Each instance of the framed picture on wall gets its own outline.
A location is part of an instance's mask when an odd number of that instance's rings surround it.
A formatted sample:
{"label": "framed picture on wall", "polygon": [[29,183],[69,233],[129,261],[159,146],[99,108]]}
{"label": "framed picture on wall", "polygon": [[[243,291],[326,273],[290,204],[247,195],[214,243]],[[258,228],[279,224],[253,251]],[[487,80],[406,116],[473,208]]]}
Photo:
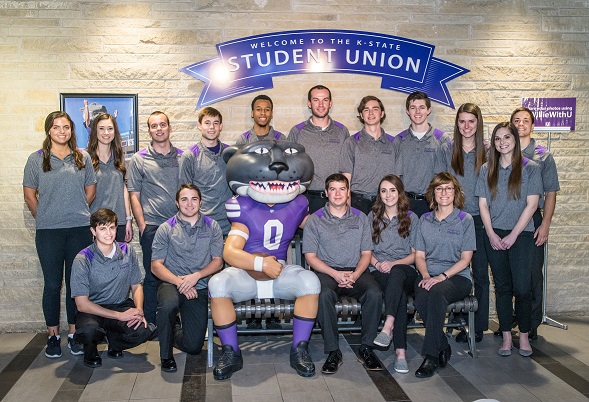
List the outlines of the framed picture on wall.
{"label": "framed picture on wall", "polygon": [[120,132],[126,160],[129,160],[134,153],[138,150],[138,98],[137,94],[112,94],[70,93],[62,93],[60,96],[60,104],[61,110],[67,112],[74,122],[76,130],[77,142],[79,148],[87,148],[92,123],[95,117],[101,113],[109,113],[115,117]]}

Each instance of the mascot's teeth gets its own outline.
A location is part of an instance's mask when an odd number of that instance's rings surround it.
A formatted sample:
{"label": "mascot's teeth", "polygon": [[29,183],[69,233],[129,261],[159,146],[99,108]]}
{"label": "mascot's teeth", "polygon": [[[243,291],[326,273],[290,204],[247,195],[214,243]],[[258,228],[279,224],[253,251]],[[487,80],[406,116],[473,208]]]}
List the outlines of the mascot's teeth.
{"label": "mascot's teeth", "polygon": [[289,182],[278,181],[274,182],[255,182],[251,181],[249,185],[257,191],[262,193],[275,194],[291,193],[299,188],[299,181]]}

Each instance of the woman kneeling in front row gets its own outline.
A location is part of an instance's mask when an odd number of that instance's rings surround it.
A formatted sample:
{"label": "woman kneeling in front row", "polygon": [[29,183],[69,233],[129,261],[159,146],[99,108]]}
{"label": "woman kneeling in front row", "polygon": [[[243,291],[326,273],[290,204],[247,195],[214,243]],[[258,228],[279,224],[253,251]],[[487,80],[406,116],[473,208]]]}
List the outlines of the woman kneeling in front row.
{"label": "woman kneeling in front row", "polygon": [[444,323],[448,304],[461,300],[471,292],[471,278],[469,266],[476,244],[473,217],[460,209],[464,203],[464,194],[457,179],[448,172],[440,172],[432,179],[425,195],[433,211],[422,215],[415,240],[416,258],[415,263],[419,272],[415,288],[415,306],[425,324],[425,336],[422,353],[426,357],[414,375],[421,378],[432,377],[437,367],[445,367],[451,355],[451,349],[444,331]]}

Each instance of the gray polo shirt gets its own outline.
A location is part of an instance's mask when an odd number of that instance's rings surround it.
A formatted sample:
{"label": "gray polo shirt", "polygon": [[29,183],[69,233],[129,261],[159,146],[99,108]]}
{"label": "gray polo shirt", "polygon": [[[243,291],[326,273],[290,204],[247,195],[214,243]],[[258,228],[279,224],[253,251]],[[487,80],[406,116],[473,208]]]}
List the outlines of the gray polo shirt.
{"label": "gray polo shirt", "polygon": [[287,140],[303,145],[307,154],[310,156],[314,164],[314,176],[310,186],[309,190],[314,191],[323,191],[325,186],[325,179],[330,175],[334,173],[338,173],[340,169],[340,153],[344,142],[350,135],[348,129],[341,123],[331,120],[325,130],[312,124],[310,117],[307,121],[299,123],[292,128],[288,135]]}
{"label": "gray polo shirt", "polygon": [[25,165],[22,186],[38,190],[38,205],[36,211],[36,229],[56,229],[89,226],[90,214],[86,199],[85,187],[96,183],[96,178],[90,156],[86,152],[82,151],[85,168],[80,170],[76,166],[72,153],[62,160],[50,152],[51,171],[43,172],[42,165],[43,158],[42,149],[30,155]]}
{"label": "gray polo shirt", "polygon": [[99,166],[96,172],[96,178],[97,182],[96,189],[96,196],[90,207],[90,214],[101,208],[108,208],[116,213],[118,221],[118,225],[126,225],[126,212],[124,200],[124,181],[122,172],[116,169],[112,155],[107,163],[99,162]]}
{"label": "gray polo shirt", "polygon": [[140,200],[146,224],[153,225],[159,225],[176,214],[177,210],[175,196],[179,186],[179,161],[182,151],[173,146],[167,156],[157,152],[150,145],[134,154],[128,167],[128,192],[140,192]]}
{"label": "gray polo shirt", "polygon": [[371,227],[367,217],[360,211],[352,207],[340,218],[332,215],[327,206],[317,211],[308,218],[303,233],[303,253],[315,253],[319,259],[332,268],[355,268],[360,260],[361,251],[369,251],[373,249],[371,237]]}
{"label": "gray polo shirt", "polygon": [[71,297],[88,296],[90,301],[98,305],[117,304],[123,303],[129,296],[130,287],[141,283],[142,277],[135,252],[131,246],[123,242],[115,242],[116,251],[113,258],[106,258],[94,243],[84,249],[75,257],[72,267],[71,280]]}
{"label": "gray polo shirt", "polygon": [[[383,216],[383,222],[387,225],[381,233],[381,238],[379,243],[374,243],[373,256],[379,261],[395,261],[406,257],[410,255],[419,222],[419,217],[411,211],[408,211],[411,222],[408,236],[404,238],[400,236],[398,231],[399,227],[399,221],[397,215],[390,220]],[[368,215],[368,219],[371,224],[374,220],[374,213],[371,211]],[[373,271],[377,269],[370,265],[370,270]]]}
{"label": "gray polo shirt", "polygon": [[[166,221],[157,229],[152,246],[152,260],[163,260],[165,267],[177,276],[188,275],[199,271],[212,261],[212,257],[222,257],[223,245],[223,239],[221,230],[217,222],[201,213],[198,220],[194,226],[180,218],[178,214]],[[206,289],[208,282],[208,277],[198,281],[195,289]]]}
{"label": "gray polo shirt", "polygon": [[405,191],[424,195],[432,178],[438,173],[446,170],[446,159],[444,150],[442,144],[450,140],[450,138],[440,130],[432,128],[431,124],[428,132],[419,140],[412,132],[411,127],[397,135],[394,142],[395,158],[395,167],[394,172],[402,178],[405,187]]}
{"label": "gray polo shirt", "polygon": [[462,150],[464,161],[464,176],[459,175],[451,168],[452,152],[453,145],[451,141],[443,145],[446,155],[447,166],[446,170],[456,177],[460,184],[465,196],[465,202],[462,209],[473,216],[480,214],[479,207],[478,198],[475,194],[475,189],[478,176],[475,171],[476,155],[476,148],[467,153],[463,150]]}
{"label": "gray polo shirt", "polygon": [[267,140],[271,140],[282,141],[286,140],[286,136],[280,132],[273,129],[273,127],[270,127],[270,131],[266,135],[262,136],[257,136],[253,130],[253,128],[247,131],[240,135],[236,141],[235,145],[241,145],[253,143],[258,141]]}
{"label": "gray polo shirt", "polygon": [[[532,138],[530,143],[522,152],[523,156],[536,162],[540,167],[544,193],[551,192],[558,192],[560,189],[556,165],[552,154],[544,147],[536,144],[535,140]],[[542,194],[539,203],[539,208],[544,208],[544,194]]]}
{"label": "gray polo shirt", "polygon": [[[475,195],[481,198],[485,198],[490,211],[492,226],[493,228],[512,231],[526,206],[526,199],[528,195],[539,195],[543,194],[543,189],[539,165],[527,158],[523,158],[522,167],[521,195],[519,199],[515,200],[508,195],[508,182],[512,169],[511,164],[506,168],[499,166],[499,170],[497,188],[497,193],[494,199],[491,199],[491,194],[487,183],[488,169],[488,163],[484,164],[481,168],[480,174],[476,186]],[[523,231],[533,232],[534,228],[533,219],[530,219]]]}
{"label": "gray polo shirt", "polygon": [[[455,208],[451,214],[441,221],[437,219],[435,211],[425,213],[420,219],[414,246],[416,250],[425,252],[426,264],[430,276],[436,276],[449,269],[460,260],[462,252],[467,251],[476,251],[476,241],[474,221],[471,215],[466,212]],[[458,275],[471,279],[470,270],[467,266]]]}
{"label": "gray polo shirt", "polygon": [[371,196],[376,196],[380,181],[385,175],[393,173],[395,162],[393,143],[394,137],[386,134],[381,127],[381,136],[376,140],[363,129],[359,132],[346,138],[340,153],[340,173],[351,173],[351,191]]}
{"label": "gray polo shirt", "polygon": [[180,184],[191,183],[195,184],[201,191],[202,198],[201,211],[202,213],[218,222],[225,236],[229,231],[231,226],[227,218],[225,206],[225,202],[233,196],[233,194],[226,180],[226,164],[221,155],[223,150],[229,145],[221,143],[219,153],[214,153],[200,142],[188,148],[181,156],[179,172]]}

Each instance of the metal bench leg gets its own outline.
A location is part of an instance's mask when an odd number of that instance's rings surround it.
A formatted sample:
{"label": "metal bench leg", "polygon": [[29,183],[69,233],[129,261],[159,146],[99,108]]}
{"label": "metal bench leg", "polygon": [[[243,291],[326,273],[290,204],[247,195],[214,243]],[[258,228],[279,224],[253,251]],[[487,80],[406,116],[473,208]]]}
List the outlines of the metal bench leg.
{"label": "metal bench leg", "polygon": [[208,330],[207,351],[207,356],[208,368],[212,367],[213,363],[213,359],[214,339],[214,335],[213,331],[214,331],[212,318],[210,318],[209,317],[207,326]]}
{"label": "metal bench leg", "polygon": [[477,356],[476,350],[475,331],[475,315],[473,311],[469,311],[468,316],[468,340],[470,352],[468,353],[472,356],[470,357],[476,358]]}

